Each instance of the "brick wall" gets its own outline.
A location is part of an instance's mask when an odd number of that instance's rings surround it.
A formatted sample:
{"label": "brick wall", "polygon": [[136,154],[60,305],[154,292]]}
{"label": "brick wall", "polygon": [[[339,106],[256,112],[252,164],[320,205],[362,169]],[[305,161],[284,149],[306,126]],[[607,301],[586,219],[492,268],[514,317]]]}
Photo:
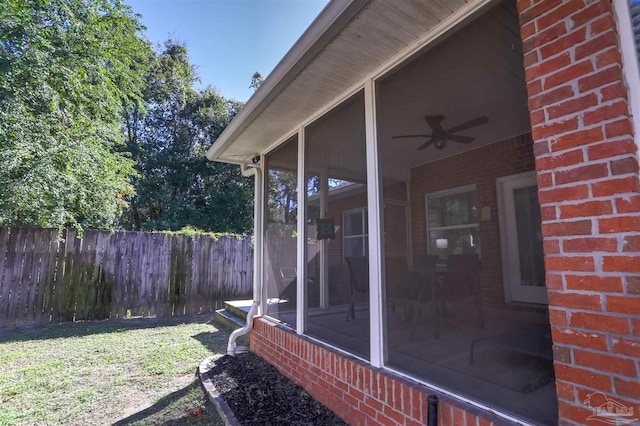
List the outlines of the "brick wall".
{"label": "brick wall", "polygon": [[511,138],[418,167],[411,170],[410,196],[411,200],[412,245],[414,255],[422,255],[426,253],[426,227],[425,194],[472,184],[476,184],[478,207],[491,207],[491,220],[480,222],[480,242],[482,261],[482,267],[480,278],[483,303],[494,306],[504,306],[505,302],[499,228],[496,182],[496,178],[534,170],[534,161],[531,136],[527,134]]}
{"label": "brick wall", "polygon": [[525,57],[526,76],[542,213],[547,276],[553,337],[560,420],[562,424],[583,424],[592,412],[584,403],[588,395],[597,391],[633,408],[636,415],[640,410],[639,360],[640,356],[640,194],[638,178],[638,161],[622,68],[615,17],[611,1],[545,1],[518,0]]}
{"label": "brick wall", "polygon": [[[306,338],[297,335],[292,331],[260,318],[255,318],[251,335],[251,350],[276,367],[281,372],[303,387],[314,397],[352,425],[378,426],[383,425],[394,426],[398,425],[415,426],[427,424],[427,397],[430,391],[423,386],[387,372],[373,368],[367,364],[315,344]],[[504,425],[506,423],[454,400],[441,397],[438,409],[438,424],[444,426],[458,425],[475,426]]]}

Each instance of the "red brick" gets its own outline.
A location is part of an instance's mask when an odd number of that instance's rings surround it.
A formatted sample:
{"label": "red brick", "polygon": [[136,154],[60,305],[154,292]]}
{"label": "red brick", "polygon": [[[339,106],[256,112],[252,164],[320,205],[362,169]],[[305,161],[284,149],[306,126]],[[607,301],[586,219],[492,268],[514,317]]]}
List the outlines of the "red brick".
{"label": "red brick", "polygon": [[584,184],[569,187],[539,190],[539,200],[540,204],[543,204],[559,202],[577,200],[589,198],[588,185]]}
{"label": "red brick", "polygon": [[582,2],[576,1],[563,2],[559,7],[555,8],[552,12],[540,17],[535,21],[539,31],[544,29],[565,18],[577,11],[582,7],[583,7]]}
{"label": "red brick", "polygon": [[603,256],[602,263],[603,261],[603,271],[608,272],[633,272],[635,273],[640,272],[640,256]]}
{"label": "red brick", "polygon": [[595,160],[613,157],[619,155],[633,153],[635,153],[637,149],[635,143],[632,139],[624,139],[626,140],[610,141],[588,147],[588,156],[589,160]]}
{"label": "red brick", "polygon": [[543,221],[553,220],[557,220],[556,207],[552,206],[544,206],[542,207],[541,208],[541,217]]}
{"label": "red brick", "polygon": [[620,334],[629,334],[630,331],[628,319],[609,315],[597,314],[586,312],[575,312],[570,315],[569,323],[571,327],[582,328],[610,332]]}
{"label": "red brick", "polygon": [[616,292],[622,292],[623,289],[621,277],[610,277],[594,275],[566,275],[565,277],[568,289],[593,291]]}
{"label": "red brick", "polygon": [[[541,80],[537,79],[539,80],[531,81],[527,82],[527,92],[529,96],[529,98],[531,98],[542,92],[542,84]],[[527,65],[527,58],[531,56],[535,56],[535,52],[531,52],[531,54],[528,54],[525,58],[525,68]]]}
{"label": "red brick", "polygon": [[[607,310],[610,312],[628,313],[631,314],[640,315],[640,297],[626,296],[616,296],[606,295],[606,302]],[[640,258],[637,259],[640,261]]]}
{"label": "red brick", "polygon": [[[560,85],[582,77],[594,71],[594,68],[590,60],[585,60],[557,72],[546,77],[543,84],[543,88],[547,90]],[[607,82],[613,81],[613,79],[609,80],[607,79],[613,78],[608,74],[600,76],[598,75],[606,71],[604,71],[594,76],[590,76],[579,80],[579,86],[581,93],[587,90],[582,88],[587,88],[591,86],[596,87],[603,84],[602,83],[598,84],[600,81]]]}
{"label": "red brick", "polygon": [[613,339],[613,352],[628,355],[633,357],[640,358],[640,339],[626,339],[623,338],[619,339]]}
{"label": "red brick", "polygon": [[552,345],[553,357],[554,361],[558,362],[562,362],[568,364],[572,364],[572,350],[567,347],[559,345],[555,343]]}
{"label": "red brick", "polygon": [[563,310],[556,309],[552,309],[550,308],[548,313],[549,315],[549,320],[551,325],[560,326],[566,326],[567,324],[567,315],[565,311]]}
{"label": "red brick", "polygon": [[621,98],[626,100],[627,95],[627,91],[625,86],[620,82],[616,82],[612,84],[605,87],[600,90],[601,96],[601,102],[607,102],[611,100]]}
{"label": "red brick", "polygon": [[556,381],[557,398],[571,402],[575,401],[575,387],[571,384],[559,381]]}
{"label": "red brick", "polygon": [[552,339],[554,344],[565,344],[606,351],[607,349],[607,342],[605,334],[595,333],[592,331],[587,332],[565,328],[552,327]]}
{"label": "red brick", "polygon": [[613,138],[626,135],[631,135],[633,132],[631,122],[628,118],[627,118],[611,123],[607,123],[605,126],[605,133],[608,138]]}
{"label": "red brick", "polygon": [[561,274],[555,274],[547,272],[546,275],[546,287],[549,289],[563,289],[563,279]]}
{"label": "red brick", "polygon": [[570,85],[565,86],[557,87],[552,90],[544,92],[536,96],[530,97],[528,101],[529,108],[532,112],[539,108],[551,105],[574,96],[574,91]]}
{"label": "red brick", "polygon": [[599,68],[604,68],[612,64],[621,64],[622,60],[619,48],[615,47],[601,53],[596,56],[596,68],[601,69]]}
{"label": "red brick", "polygon": [[640,231],[640,216],[617,216],[615,217],[598,219],[598,228],[600,233],[608,233],[631,232],[636,232]]}
{"label": "red brick", "polygon": [[553,185],[553,174],[551,173],[541,173],[537,175],[537,179],[538,187],[540,188],[544,188],[549,187]]}
{"label": "red brick", "polygon": [[578,129],[578,117],[573,118],[548,124],[544,124],[540,126],[537,126],[532,129],[532,134],[533,138],[537,140],[546,138],[563,133],[574,130]]}
{"label": "red brick", "polygon": [[584,113],[583,118],[583,124],[587,126],[605,121],[607,121],[617,117],[624,116],[628,116],[628,109],[625,101],[620,101],[609,105],[602,106],[592,111],[588,111]]}
{"label": "red brick", "polygon": [[576,28],[585,24],[603,14],[609,14],[612,12],[610,2],[608,6],[605,2],[599,1],[595,1],[571,17],[571,18]]}
{"label": "red brick", "polygon": [[552,152],[561,151],[567,149],[586,145],[597,142],[602,141],[604,137],[603,131],[601,127],[596,127],[585,130],[581,130],[561,136],[556,139],[551,141],[551,148]]}
{"label": "red brick", "polygon": [[614,385],[616,393],[624,397],[628,397],[636,401],[640,393],[640,384],[637,380],[631,381],[624,380],[620,378],[614,377]]}
{"label": "red brick", "polygon": [[543,242],[543,249],[544,253],[551,254],[556,254],[560,253],[560,244],[558,240],[553,240],[545,239]]}
{"label": "red brick", "polygon": [[547,107],[546,111],[550,120],[584,111],[584,110],[598,105],[598,99],[595,93],[591,93],[584,96],[567,100],[559,104]]}
{"label": "red brick", "polygon": [[404,421],[405,417],[403,413],[395,410],[388,405],[383,406],[383,413],[388,417],[394,421],[396,425],[400,424],[404,424]]}
{"label": "red brick", "polygon": [[639,168],[637,159],[633,157],[629,157],[610,161],[610,165],[611,169],[613,175],[618,175],[632,173],[638,173]]}
{"label": "red brick", "polygon": [[556,364],[554,367],[556,373],[556,377],[561,380],[589,387],[599,389],[606,392],[610,392],[612,389],[610,376],[593,372],[588,370],[582,369],[560,364]]}
{"label": "red brick", "polygon": [[[523,11],[521,11],[520,16],[521,25],[525,24],[534,19],[542,15],[551,10],[563,2],[560,0],[547,0],[539,2],[532,7]],[[520,8],[523,5],[519,4]]]}
{"label": "red brick", "polygon": [[640,276],[627,276],[626,278],[627,284],[627,291],[632,294],[640,294]]}
{"label": "red brick", "polygon": [[526,81],[531,81],[546,75],[566,66],[571,63],[571,56],[569,52],[557,56],[550,59],[545,60],[537,64],[526,69],[525,74]]}
{"label": "red brick", "polygon": [[542,46],[560,37],[567,32],[566,24],[563,22],[559,22],[551,27],[550,27],[543,31],[537,33],[535,36],[523,41],[523,50],[525,53],[530,51],[537,47]]}
{"label": "red brick", "polygon": [[631,319],[632,327],[632,334],[636,337],[640,337],[640,318],[636,319]]}
{"label": "red brick", "polygon": [[555,184],[560,185],[568,183],[577,182],[600,178],[608,176],[608,167],[606,163],[600,163],[596,164],[591,164],[581,167],[577,167],[567,170],[555,172]]}
{"label": "red brick", "polygon": [[617,37],[613,31],[608,31],[596,37],[592,37],[586,42],[580,45],[575,48],[575,60],[578,60],[596,53],[606,50],[611,47],[616,47],[617,43]]}
{"label": "red brick", "polygon": [[536,33],[536,27],[534,22],[530,22],[523,25],[521,25],[521,39],[524,40]]}
{"label": "red brick", "polygon": [[618,247],[617,239],[613,238],[576,238],[563,241],[563,250],[567,253],[580,253],[603,252],[616,252]]}
{"label": "red brick", "polygon": [[625,236],[622,243],[623,251],[626,252],[640,252],[640,235],[635,235],[633,236]]}
{"label": "red brick", "polygon": [[597,216],[609,214],[613,212],[611,201],[592,201],[576,204],[569,204],[560,206],[560,217],[563,218],[586,217],[591,216]]}
{"label": "red brick", "polygon": [[536,111],[532,111],[530,112],[530,116],[531,126],[535,126],[542,123],[546,121],[546,117],[544,111],[542,110],[538,110]]}
{"label": "red brick", "polygon": [[567,292],[548,291],[549,304],[553,306],[577,309],[587,309],[595,311],[601,311],[601,299],[599,295],[591,294],[586,294]]}
{"label": "red brick", "polygon": [[573,31],[561,37],[560,37],[544,46],[540,47],[539,51],[542,59],[545,59],[563,51],[572,48],[579,43],[586,40],[586,28],[584,27]]}
{"label": "red brick", "polygon": [[574,349],[573,353],[575,364],[606,372],[613,373],[630,377],[637,377],[637,372],[635,362],[629,359],[605,354]]}
{"label": "red brick", "polygon": [[543,235],[546,237],[551,236],[559,236],[582,235],[590,235],[592,232],[592,225],[590,220],[581,220],[581,221],[550,223],[542,223],[541,227]]}
{"label": "red brick", "polygon": [[593,195],[597,197],[629,192],[636,192],[640,191],[638,178],[636,175],[632,176],[593,183],[592,186]]}
{"label": "red brick", "polygon": [[578,87],[580,92],[583,93],[605,85],[609,83],[622,80],[622,76],[620,67],[616,66],[611,67],[600,71],[595,74],[587,76],[578,80]]}
{"label": "red brick", "polygon": [[611,29],[616,28],[616,24],[611,15],[608,14],[600,17],[590,24],[591,30],[590,32],[592,36]]}
{"label": "red brick", "polygon": [[583,153],[581,149],[576,150],[572,151],[545,157],[543,158],[536,158],[536,169],[539,171],[548,170],[560,167],[564,167],[576,164],[581,162],[585,159]]}
{"label": "red brick", "polygon": [[640,196],[630,196],[632,197],[618,198],[616,200],[616,206],[618,213],[627,213],[640,212]]}

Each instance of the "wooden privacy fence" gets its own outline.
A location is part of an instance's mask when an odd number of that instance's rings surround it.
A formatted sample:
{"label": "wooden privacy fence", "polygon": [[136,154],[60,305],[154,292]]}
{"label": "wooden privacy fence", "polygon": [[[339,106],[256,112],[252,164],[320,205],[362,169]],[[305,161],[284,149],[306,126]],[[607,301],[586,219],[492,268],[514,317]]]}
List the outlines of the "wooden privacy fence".
{"label": "wooden privacy fence", "polygon": [[0,328],[32,324],[140,316],[171,316],[214,311],[224,299],[251,297],[253,269],[251,237],[225,236],[221,237],[172,235],[160,233],[117,232],[86,230],[81,240],[74,229],[66,230],[59,236],[57,230],[25,228],[0,229]]}

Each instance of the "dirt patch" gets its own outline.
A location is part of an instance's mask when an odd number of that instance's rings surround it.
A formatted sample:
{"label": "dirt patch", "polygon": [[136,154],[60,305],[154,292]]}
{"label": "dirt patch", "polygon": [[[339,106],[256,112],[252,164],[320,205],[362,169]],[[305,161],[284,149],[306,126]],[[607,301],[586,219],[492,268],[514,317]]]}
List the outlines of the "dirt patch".
{"label": "dirt patch", "polygon": [[278,372],[278,370],[251,352],[234,357],[225,356],[217,360],[215,365],[209,372],[210,379],[219,394],[223,397],[242,425],[263,425],[267,424],[288,425],[348,425],[344,421],[326,407],[315,400],[302,388]]}

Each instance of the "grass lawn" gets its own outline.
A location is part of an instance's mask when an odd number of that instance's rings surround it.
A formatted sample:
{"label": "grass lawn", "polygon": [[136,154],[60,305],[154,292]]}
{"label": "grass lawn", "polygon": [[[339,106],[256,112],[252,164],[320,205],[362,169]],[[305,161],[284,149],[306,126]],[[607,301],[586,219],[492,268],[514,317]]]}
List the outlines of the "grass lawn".
{"label": "grass lawn", "polygon": [[[133,319],[54,325],[35,329],[15,331],[0,331],[0,425],[102,425],[106,424],[223,425],[221,420],[202,392],[195,371],[200,361],[212,354],[222,354],[226,349],[228,332],[219,330],[209,323],[211,316],[192,316],[173,319]],[[201,418],[189,413],[189,409],[201,407],[205,413]]]}

